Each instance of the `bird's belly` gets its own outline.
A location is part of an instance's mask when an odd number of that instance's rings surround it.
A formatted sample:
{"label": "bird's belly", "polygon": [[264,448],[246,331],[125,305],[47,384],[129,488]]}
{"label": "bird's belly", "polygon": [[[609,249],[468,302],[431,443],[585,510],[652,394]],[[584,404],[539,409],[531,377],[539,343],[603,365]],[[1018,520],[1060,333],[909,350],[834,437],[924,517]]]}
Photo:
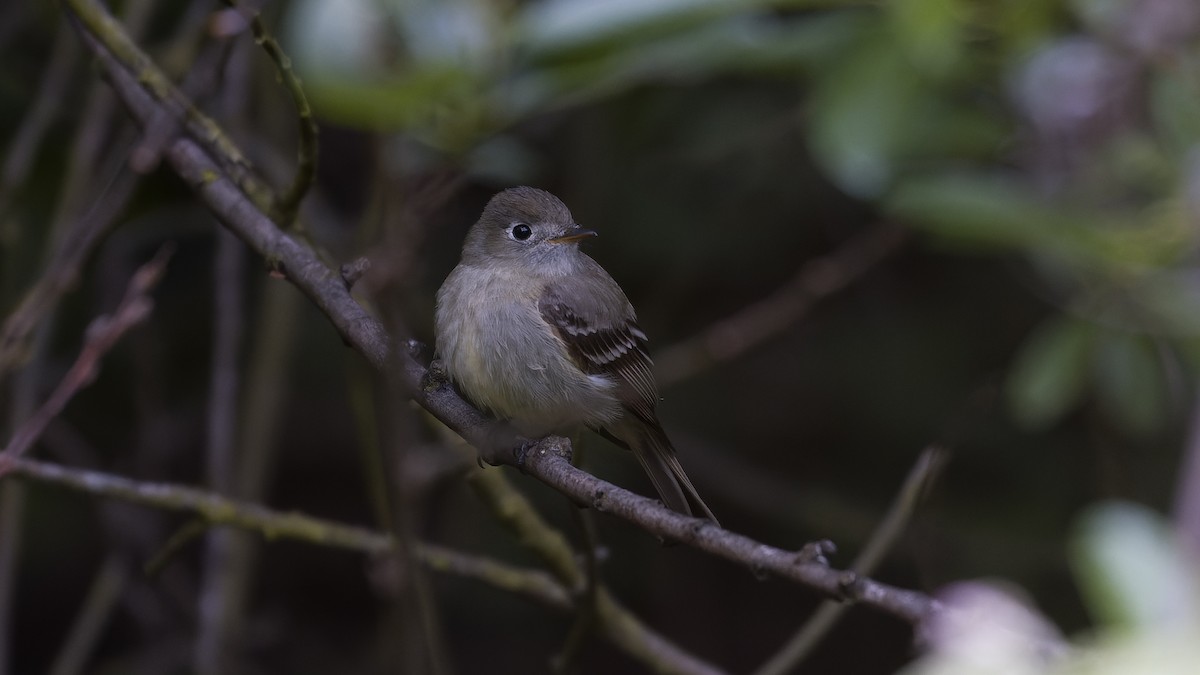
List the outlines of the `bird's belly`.
{"label": "bird's belly", "polygon": [[[564,346],[541,317],[533,301],[526,303],[473,303],[472,310],[454,335],[439,335],[441,355],[448,373],[464,394],[476,404],[500,418],[509,420],[521,434],[533,437],[554,433],[564,433],[581,424],[602,426],[621,416],[620,407],[615,395],[615,382],[606,376],[585,374],[572,362]],[[488,298],[486,293],[475,296]]]}

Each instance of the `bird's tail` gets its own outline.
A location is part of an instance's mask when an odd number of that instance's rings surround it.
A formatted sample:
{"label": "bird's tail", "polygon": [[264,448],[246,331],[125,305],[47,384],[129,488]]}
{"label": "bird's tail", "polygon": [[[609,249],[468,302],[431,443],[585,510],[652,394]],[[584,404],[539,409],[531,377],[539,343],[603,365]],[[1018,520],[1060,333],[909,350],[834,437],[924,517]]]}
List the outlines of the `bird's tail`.
{"label": "bird's tail", "polygon": [[679,462],[672,444],[660,426],[647,424],[638,419],[635,429],[629,434],[632,438],[624,439],[647,473],[665,505],[673,510],[689,515],[704,517],[719,525],[717,519],[701,498]]}

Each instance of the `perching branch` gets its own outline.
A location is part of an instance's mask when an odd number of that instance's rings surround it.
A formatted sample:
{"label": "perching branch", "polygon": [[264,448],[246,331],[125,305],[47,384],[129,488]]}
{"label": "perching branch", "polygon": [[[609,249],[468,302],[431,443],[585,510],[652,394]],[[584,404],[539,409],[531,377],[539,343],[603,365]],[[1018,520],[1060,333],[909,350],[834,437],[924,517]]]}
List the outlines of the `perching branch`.
{"label": "perching branch", "polygon": [[895,615],[916,625],[940,608],[936,600],[923,593],[889,586],[851,572],[831,568],[818,556],[811,555],[806,549],[786,551],[721,528],[704,519],[685,516],[665,508],[656,501],[603,481],[570,465],[570,442],[560,437],[548,437],[536,445],[527,455],[523,467],[524,471],[573,498],[580,504],[617,516],[663,538],[689,545],[729,560],[746,565],[759,574],[766,573],[800,583],[836,600],[866,604]]}
{"label": "perching branch", "polygon": [[[224,152],[222,145],[207,143],[207,150],[189,137],[180,137],[169,146],[167,160],[216,216],[245,242],[284,273],[329,319],[349,346],[361,353],[375,369],[396,369],[412,389],[415,401],[477,448],[484,445],[494,424],[464,399],[443,379],[429,376],[429,370],[406,353],[391,348],[393,342],[379,322],[353,299],[339,275],[322,263],[312,250],[281,231],[221,169],[209,152]],[[754,569],[798,582],[832,598],[869,605],[916,623],[938,610],[937,602],[923,593],[896,588],[836,569],[794,551],[785,551],[716,527],[711,523],[672,512],[653,500],[633,494],[573,467],[567,459],[570,447],[565,439],[551,437],[535,445],[526,458],[522,470],[581,503],[621,517],[660,537],[688,544]],[[77,24],[83,38],[134,117],[143,121],[165,105],[160,88],[146,88],[89,32],[91,23]],[[107,14],[95,0],[67,0],[68,7]],[[500,463],[517,465],[518,457],[506,453]],[[120,31],[115,22],[102,21],[105,31]]]}

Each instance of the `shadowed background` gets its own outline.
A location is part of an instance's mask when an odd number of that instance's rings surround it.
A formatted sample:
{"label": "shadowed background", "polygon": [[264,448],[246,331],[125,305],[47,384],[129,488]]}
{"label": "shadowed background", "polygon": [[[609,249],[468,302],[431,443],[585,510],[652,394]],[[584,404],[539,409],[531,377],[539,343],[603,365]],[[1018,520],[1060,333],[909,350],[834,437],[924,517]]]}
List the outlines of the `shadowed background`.
{"label": "shadowed background", "polygon": [[[726,527],[786,549],[829,537],[841,568],[859,551],[924,446],[944,442],[952,459],[875,578],[929,592],[952,580],[993,576],[1016,582],[1068,633],[1092,624],[1069,569],[1068,541],[1077,513],[1091,502],[1122,497],[1170,513],[1190,424],[1196,351],[1200,10],[1187,0],[1015,3],[921,0],[875,3],[703,0],[666,2],[300,0],[262,5],[264,22],[291,57],[321,126],[317,180],[301,211],[305,236],[335,264],[367,255],[373,268],[355,289],[394,332],[432,343],[433,297],[490,194],[521,183],[554,191],[598,237],[583,246],[630,295],[660,368],[661,417],[698,489]],[[217,224],[177,178],[156,164],[59,13],[13,2],[0,11],[0,141],[7,144],[0,184],[0,310],[37,315],[0,374],[4,442],[71,365],[89,320],[115,306],[131,273],[168,240],[177,245],[150,319],[127,336],[34,449],[34,456],[144,479],[198,485],[327,518],[370,526],[395,517],[421,539],[531,567],[539,565],[464,485],[461,458],[428,418],[386,391],[316,309]],[[270,673],[543,672],[566,639],[571,619],[474,580],[406,570],[362,555],[287,541],[220,545],[220,534],[183,544],[148,577],[141,570],[188,519],[7,478],[0,493],[0,672],[49,672],[94,589],[114,588],[81,671]],[[640,618],[684,648],[732,672],[753,672],[793,634],[818,604],[813,594],[684,547],[666,547],[617,519],[595,516],[603,580]],[[275,187],[286,185],[296,159],[297,113],[241,17],[214,3],[114,2],[130,33],[239,144]],[[862,607],[849,612],[799,672],[889,673],[912,659],[910,626]],[[653,491],[632,457],[594,436],[579,439],[584,468],[645,495]],[[566,498],[506,467],[501,470],[578,546],[582,532]],[[579,672],[641,672],[644,667],[597,637],[578,656]],[[28,296],[67,242],[79,247],[77,271],[45,297]],[[393,506],[381,506],[380,485],[388,483]]]}

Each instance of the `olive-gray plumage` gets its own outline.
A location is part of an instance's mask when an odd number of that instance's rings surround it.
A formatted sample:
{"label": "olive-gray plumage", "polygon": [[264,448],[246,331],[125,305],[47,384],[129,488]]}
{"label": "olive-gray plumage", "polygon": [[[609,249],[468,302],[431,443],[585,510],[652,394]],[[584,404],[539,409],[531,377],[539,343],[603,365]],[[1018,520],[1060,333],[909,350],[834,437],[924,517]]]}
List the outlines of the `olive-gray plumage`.
{"label": "olive-gray plumage", "polygon": [[685,474],[655,412],[658,396],[646,347],[647,337],[637,325],[634,310],[622,290],[603,268],[578,248],[579,240],[596,233],[579,227],[564,204],[549,192],[519,186],[494,195],[465,239],[461,261],[437,292],[436,347],[449,377],[472,402],[512,425],[520,433],[533,439],[552,433],[569,433],[582,423],[633,451],[650,477],[664,503],[675,510],[716,520]]}

